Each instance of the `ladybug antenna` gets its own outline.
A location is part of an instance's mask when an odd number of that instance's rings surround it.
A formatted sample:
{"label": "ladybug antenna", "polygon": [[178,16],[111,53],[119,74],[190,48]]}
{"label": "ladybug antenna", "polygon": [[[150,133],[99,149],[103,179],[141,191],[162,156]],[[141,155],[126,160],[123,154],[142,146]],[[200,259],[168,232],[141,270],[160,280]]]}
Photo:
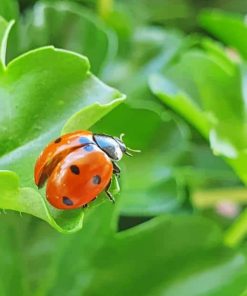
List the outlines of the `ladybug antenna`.
{"label": "ladybug antenna", "polygon": [[129,156],[133,156],[134,155],[130,152],[139,153],[141,152],[141,150],[135,150],[128,147],[126,147],[126,149],[125,154]]}
{"label": "ladybug antenna", "polygon": [[[129,156],[133,156],[134,155],[130,152],[139,153],[141,152],[141,150],[135,150],[125,146],[125,143],[124,146],[124,153]],[[119,137],[120,141],[123,142],[123,139],[125,135],[124,133],[121,133]]]}
{"label": "ladybug antenna", "polygon": [[123,141],[123,137],[126,135],[123,133],[119,135],[121,136],[118,138],[122,141]]}

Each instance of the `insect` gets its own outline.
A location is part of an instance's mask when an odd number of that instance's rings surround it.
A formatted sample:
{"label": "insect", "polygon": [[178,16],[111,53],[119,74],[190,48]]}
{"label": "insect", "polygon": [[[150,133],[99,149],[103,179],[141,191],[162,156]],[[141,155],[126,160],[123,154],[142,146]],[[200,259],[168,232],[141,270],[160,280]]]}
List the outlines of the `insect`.
{"label": "insect", "polygon": [[133,150],[127,147],[122,140],[123,134],[119,138],[103,134],[93,134],[91,131],[81,130],[61,136],[47,146],[40,155],[36,162],[34,173],[35,184],[40,188],[47,182],[46,189],[46,196],[51,205],[59,209],[73,209],[85,206],[91,201],[95,199],[104,190],[109,198],[114,203],[114,198],[109,190],[111,183],[113,174],[120,177],[120,169],[116,162],[120,160],[124,154],[132,156],[131,152],[140,152],[137,150]]}

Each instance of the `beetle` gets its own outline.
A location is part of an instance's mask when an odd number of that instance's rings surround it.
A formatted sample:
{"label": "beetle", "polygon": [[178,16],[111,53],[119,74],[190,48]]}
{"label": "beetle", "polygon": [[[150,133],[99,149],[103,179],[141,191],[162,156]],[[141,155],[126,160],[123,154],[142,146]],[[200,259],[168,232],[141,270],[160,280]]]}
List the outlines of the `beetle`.
{"label": "beetle", "polygon": [[52,142],[42,151],[36,162],[34,172],[34,177],[36,185],[41,189],[47,181],[46,190],[46,197],[50,204],[59,209],[73,209],[85,207],[104,190],[110,200],[114,203],[114,198],[109,190],[112,180],[113,174],[119,177],[121,171],[117,163],[124,155],[132,156],[131,152],[139,152],[139,150],[134,150],[127,147],[123,141],[123,133],[119,138],[105,134],[95,134],[90,131],[82,130],[63,135]]}

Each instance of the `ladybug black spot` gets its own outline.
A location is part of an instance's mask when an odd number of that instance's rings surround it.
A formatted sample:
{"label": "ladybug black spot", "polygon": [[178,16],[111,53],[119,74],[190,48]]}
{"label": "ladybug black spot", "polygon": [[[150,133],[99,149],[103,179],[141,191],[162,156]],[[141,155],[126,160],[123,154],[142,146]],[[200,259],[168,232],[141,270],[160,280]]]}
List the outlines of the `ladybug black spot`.
{"label": "ladybug black spot", "polygon": [[55,144],[56,142],[56,144],[61,142],[62,138],[61,140],[61,137],[57,138],[54,142]]}
{"label": "ladybug black spot", "polygon": [[87,145],[83,147],[84,150],[88,152],[92,151],[94,149],[92,145]]}
{"label": "ladybug black spot", "polygon": [[72,206],[73,205],[73,201],[69,198],[65,196],[61,199],[63,199],[63,203],[68,206]]}
{"label": "ladybug black spot", "polygon": [[76,165],[71,165],[70,168],[71,172],[76,175],[79,175],[80,174],[80,170],[78,166]]}
{"label": "ladybug black spot", "polygon": [[94,176],[92,180],[93,184],[97,185],[101,183],[101,177],[99,175],[95,175],[97,176]]}

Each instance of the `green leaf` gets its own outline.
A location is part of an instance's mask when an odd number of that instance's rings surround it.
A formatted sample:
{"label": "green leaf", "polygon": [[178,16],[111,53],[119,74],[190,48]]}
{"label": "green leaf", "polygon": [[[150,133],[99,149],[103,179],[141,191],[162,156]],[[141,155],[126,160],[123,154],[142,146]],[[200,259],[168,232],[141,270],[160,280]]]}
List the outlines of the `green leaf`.
{"label": "green leaf", "polygon": [[93,73],[98,74],[102,71],[107,63],[114,57],[117,47],[115,35],[108,27],[95,16],[81,6],[74,3],[59,2],[51,3],[38,3],[30,10],[25,14],[21,21],[20,26],[19,45],[18,54],[22,53],[41,46],[52,45],[56,47],[74,51],[87,56],[91,63]]}
{"label": "green leaf", "polygon": [[225,43],[230,46],[238,50],[241,55],[246,59],[247,57],[247,26],[243,16],[236,14],[215,10],[205,11],[200,15],[199,20],[200,25],[205,29]]}
{"label": "green leaf", "polygon": [[83,211],[79,210],[75,211],[72,216],[71,213],[61,212],[59,213],[57,210],[57,215],[53,217],[46,202],[40,194],[34,190],[30,188],[20,188],[18,176],[14,173],[9,171],[0,171],[0,183],[1,187],[0,192],[1,197],[0,202],[0,208],[7,210],[12,210],[25,213],[30,214],[39,218],[45,221],[60,232],[74,232],[82,228]]}
{"label": "green leaf", "polygon": [[124,100],[124,95],[123,97],[119,99],[115,99],[115,100],[107,104],[103,105],[99,103],[95,103],[87,107],[76,113],[68,120],[63,128],[62,133],[63,134],[65,134],[82,128],[82,126],[86,129],[91,127],[92,126],[110,112],[116,107]]}
{"label": "green leaf", "polygon": [[153,92],[155,94],[159,97],[166,102],[167,101],[170,106],[175,108],[179,113],[183,114],[186,119],[191,123],[195,123],[197,127],[203,135],[208,135],[208,129],[207,122],[203,116],[203,112],[198,104],[190,97],[186,93],[181,91],[173,82],[163,77],[164,76],[153,74],[150,79],[150,85]]}
{"label": "green leaf", "polygon": [[[1,192],[0,207],[34,215],[48,222],[59,231],[72,232],[81,228],[83,214],[82,210],[63,211],[54,209],[46,203],[44,197],[35,188],[33,177],[33,171],[36,158],[49,141],[58,136],[65,125],[65,129],[69,130],[84,129],[89,129],[96,121],[100,119],[123,101],[124,97],[121,93],[105,85],[90,73],[88,59],[75,53],[49,47],[45,47],[27,53],[10,62],[0,73],[0,139],[2,144],[0,148],[0,181],[2,185]],[[90,116],[86,121],[82,120]],[[78,112],[83,106],[85,108]]]}

